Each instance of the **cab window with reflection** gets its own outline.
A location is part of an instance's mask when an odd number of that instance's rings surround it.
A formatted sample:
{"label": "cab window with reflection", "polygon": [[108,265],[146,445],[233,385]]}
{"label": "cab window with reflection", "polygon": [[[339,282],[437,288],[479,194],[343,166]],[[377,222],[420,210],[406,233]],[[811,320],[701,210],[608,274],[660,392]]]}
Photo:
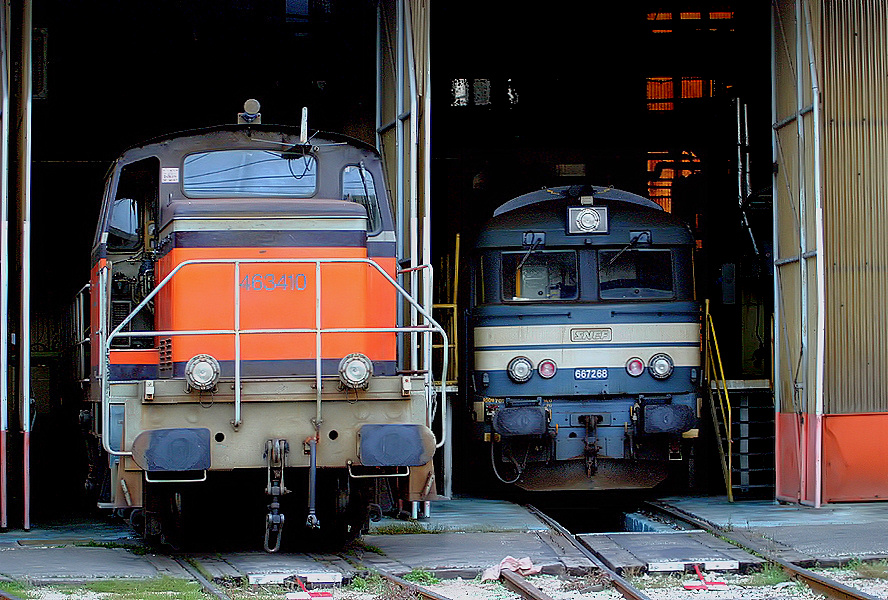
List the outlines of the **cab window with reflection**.
{"label": "cab window with reflection", "polygon": [[342,174],[342,196],[343,200],[359,203],[367,209],[368,219],[368,233],[379,231],[382,226],[382,221],[378,199],[373,178],[369,170],[360,165],[350,165],[345,167]]}
{"label": "cab window with reflection", "polygon": [[156,209],[158,189],[160,164],[157,158],[152,157],[124,166],[119,177],[115,196],[112,200],[108,215],[107,230],[108,234],[107,241],[108,250],[114,252],[127,252],[137,250],[150,241],[154,233],[154,213]]}
{"label": "cab window with reflection", "polygon": [[317,162],[314,156],[305,152],[301,148],[293,151],[276,151],[256,149],[245,149],[225,150],[195,153],[185,157],[183,167],[183,189],[186,196],[198,198],[217,198],[286,197],[301,198],[314,196],[317,185]]}
{"label": "cab window with reflection", "polygon": [[502,254],[502,285],[503,299],[507,301],[542,301],[571,300],[577,298],[577,256],[575,251],[537,251],[507,252]]}
{"label": "cab window with reflection", "polygon": [[668,250],[631,250],[601,250],[598,255],[599,267],[599,289],[601,299],[658,299],[674,297],[672,252]]}

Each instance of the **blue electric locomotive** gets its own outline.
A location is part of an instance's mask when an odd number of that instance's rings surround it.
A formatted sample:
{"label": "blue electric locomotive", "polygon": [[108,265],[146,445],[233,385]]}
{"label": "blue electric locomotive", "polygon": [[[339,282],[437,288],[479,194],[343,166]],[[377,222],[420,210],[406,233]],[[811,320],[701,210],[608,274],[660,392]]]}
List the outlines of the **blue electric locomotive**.
{"label": "blue electric locomotive", "polygon": [[694,298],[693,263],[694,239],[688,227],[651,200],[617,189],[588,186],[548,188],[521,196],[499,206],[477,240],[472,266],[470,394],[477,438],[489,444],[492,470],[501,481],[532,491],[649,488],[663,481],[670,470],[670,461],[687,461],[700,416],[701,324],[700,307]]}

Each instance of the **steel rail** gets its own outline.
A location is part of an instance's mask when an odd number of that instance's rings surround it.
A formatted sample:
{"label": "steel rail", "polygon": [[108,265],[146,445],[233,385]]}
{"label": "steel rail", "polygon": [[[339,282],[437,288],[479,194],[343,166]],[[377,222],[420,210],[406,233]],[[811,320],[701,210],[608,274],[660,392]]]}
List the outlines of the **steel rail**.
{"label": "steel rail", "polygon": [[508,589],[518,594],[523,598],[527,600],[554,600],[553,598],[535,586],[526,581],[524,577],[514,571],[502,570],[500,574],[500,578]]}
{"label": "steel rail", "polygon": [[723,539],[747,551],[760,556],[779,566],[792,577],[801,580],[815,591],[835,600],[879,600],[879,598],[853,588],[780,558],[765,548],[750,548],[746,542],[731,532],[709,522],[698,518],[676,509],[656,502],[647,502],[647,506],[664,513],[675,519],[682,521]]}
{"label": "steel rail", "polygon": [[418,595],[429,600],[451,600],[451,599],[394,575],[380,571],[376,572],[384,579],[410,592]]}
{"label": "steel rail", "polygon": [[629,600],[652,600],[648,596],[634,586],[613,570],[608,567],[593,553],[575,538],[573,534],[553,519],[532,505],[525,506],[548,526],[563,537],[597,567],[609,577],[613,585],[623,597]]}
{"label": "steel rail", "polygon": [[232,599],[209,580],[196,568],[186,560],[177,556],[174,560],[192,577],[198,582],[206,593],[214,597],[218,600],[230,600]]}

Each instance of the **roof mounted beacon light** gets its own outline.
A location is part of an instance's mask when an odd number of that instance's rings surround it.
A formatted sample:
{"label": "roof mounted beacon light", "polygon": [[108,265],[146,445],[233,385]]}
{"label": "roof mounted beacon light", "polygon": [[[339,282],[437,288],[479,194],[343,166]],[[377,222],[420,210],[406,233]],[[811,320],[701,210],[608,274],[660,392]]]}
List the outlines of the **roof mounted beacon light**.
{"label": "roof mounted beacon light", "polygon": [[238,114],[237,124],[261,124],[260,104],[258,100],[252,99],[248,99],[244,104],[244,112]]}

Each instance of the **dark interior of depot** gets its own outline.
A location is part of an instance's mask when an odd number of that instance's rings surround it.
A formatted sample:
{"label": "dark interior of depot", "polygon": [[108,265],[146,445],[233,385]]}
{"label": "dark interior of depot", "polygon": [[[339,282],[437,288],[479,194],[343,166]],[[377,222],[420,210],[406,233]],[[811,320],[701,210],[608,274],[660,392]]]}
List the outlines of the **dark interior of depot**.
{"label": "dark interior of depot", "polygon": [[[696,298],[709,300],[728,377],[768,379],[770,372],[771,248],[771,96],[769,4],[764,2],[565,2],[539,6],[447,0],[431,7],[433,254],[440,303],[449,301],[456,234],[460,235],[463,259],[481,224],[506,200],[541,187],[585,183],[613,187],[651,198],[689,223],[696,238]],[[84,469],[74,449],[81,443],[76,422],[80,398],[68,379],[64,313],[88,277],[90,249],[106,171],[124,148],[169,132],[232,122],[248,97],[261,100],[263,123],[298,124],[302,106],[308,107],[310,129],[342,132],[375,144],[377,5],[369,0],[225,0],[220,2],[124,1],[77,3],[48,0],[34,4],[35,50],[33,121],[32,226],[33,383],[36,407],[32,438],[32,507],[37,520],[85,510]],[[453,491],[472,489],[472,470],[462,469],[457,451]],[[723,493],[725,487],[714,461],[704,492]]]}

